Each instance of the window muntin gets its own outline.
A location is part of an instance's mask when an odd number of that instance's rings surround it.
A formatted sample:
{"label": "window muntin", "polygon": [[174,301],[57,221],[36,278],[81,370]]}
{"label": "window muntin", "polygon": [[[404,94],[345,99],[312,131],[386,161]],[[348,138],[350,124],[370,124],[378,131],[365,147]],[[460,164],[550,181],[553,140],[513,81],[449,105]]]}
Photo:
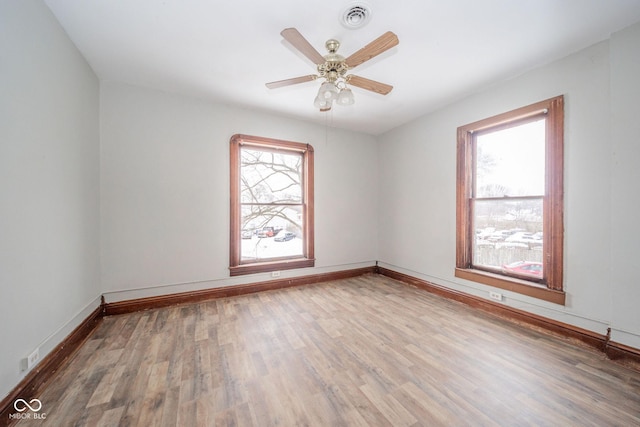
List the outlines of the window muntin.
{"label": "window muntin", "polygon": [[564,295],[562,291],[563,233],[563,97],[560,96],[458,128],[457,223],[456,276],[564,304]]}
{"label": "window muntin", "polygon": [[236,134],[231,140],[231,242],[230,269],[232,275],[313,266],[313,148],[306,144]]}

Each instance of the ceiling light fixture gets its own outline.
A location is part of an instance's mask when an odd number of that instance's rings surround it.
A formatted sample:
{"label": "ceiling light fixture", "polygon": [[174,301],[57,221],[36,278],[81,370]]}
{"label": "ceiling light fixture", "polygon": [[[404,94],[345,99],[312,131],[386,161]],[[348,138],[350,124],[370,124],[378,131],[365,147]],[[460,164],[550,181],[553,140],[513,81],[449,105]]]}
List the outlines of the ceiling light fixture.
{"label": "ceiling light fixture", "polygon": [[[314,105],[322,111],[329,111],[334,101],[339,105],[346,106],[354,104],[355,100],[352,91],[347,87],[347,83],[350,77],[346,75],[349,68],[345,61],[344,57],[336,53],[340,45],[338,41],[334,39],[329,39],[325,45],[329,53],[325,57],[325,62],[317,66],[319,77],[326,79],[320,86]],[[326,102],[319,102],[321,100]]]}
{"label": "ceiling light fixture", "polygon": [[393,86],[347,73],[351,69],[390,49],[398,44],[398,39],[396,35],[389,31],[346,58],[336,53],[341,43],[334,39],[328,40],[325,45],[329,53],[323,56],[294,28],[288,28],[280,32],[282,36],[316,65],[318,74],[313,74],[267,83],[266,86],[271,89],[312,81],[320,77],[324,79],[314,100],[314,106],[322,112],[330,111],[333,103],[343,106],[353,105],[356,101],[348,84],[383,95],[387,95],[392,90]]}
{"label": "ceiling light fixture", "polygon": [[348,76],[343,78],[342,76],[331,80],[327,79],[320,87],[317,95],[314,101],[314,106],[324,112],[330,110],[334,101],[337,105],[346,106],[352,105],[356,102],[353,93],[350,88],[347,87],[346,81],[348,80]]}

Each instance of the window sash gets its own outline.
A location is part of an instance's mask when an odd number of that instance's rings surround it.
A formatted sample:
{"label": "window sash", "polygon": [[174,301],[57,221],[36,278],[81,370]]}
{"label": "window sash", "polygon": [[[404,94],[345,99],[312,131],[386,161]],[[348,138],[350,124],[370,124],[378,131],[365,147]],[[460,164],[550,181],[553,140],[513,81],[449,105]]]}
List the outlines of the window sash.
{"label": "window sash", "polygon": [[[470,198],[470,214],[471,218],[470,231],[473,237],[470,241],[472,246],[471,252],[472,258],[470,268],[517,277],[537,283],[541,283],[544,277],[520,275],[516,273],[508,273],[502,270],[502,266],[518,261],[542,262],[542,254],[544,250],[544,242],[539,239],[534,239],[534,233],[543,231],[543,221],[535,221],[535,213],[531,213],[529,219],[521,218],[515,225],[527,226],[529,230],[529,235],[526,228],[517,231],[497,230],[490,234],[479,236],[477,233],[480,228],[478,210],[478,204],[502,202],[514,204],[524,203],[540,211],[544,200],[544,196],[523,196],[519,197],[495,198]],[[482,228],[486,231],[486,225],[482,223]],[[481,261],[489,259],[494,263]],[[524,239],[529,236],[529,240]],[[517,257],[513,255],[522,255]]]}
{"label": "window sash", "polygon": [[[267,222],[261,223],[261,227],[247,230],[243,229],[241,233],[248,231],[252,232],[252,236],[250,240],[242,238],[240,242],[240,264],[252,264],[258,262],[268,262],[278,260],[296,259],[304,256],[304,238],[302,231],[304,228],[304,213],[305,205],[301,203],[241,203],[240,208],[241,212],[245,212],[245,208],[258,208],[254,212],[257,218],[274,216],[274,212],[269,208],[275,208],[277,211],[276,215],[280,217],[285,216],[285,218],[295,225],[296,235],[300,237],[296,242],[282,244],[284,243],[269,242],[263,245],[260,239],[266,237],[258,235],[258,240],[254,241],[253,236],[253,232],[259,233],[259,230],[269,226]],[[286,226],[277,232],[290,232],[295,228],[291,226]],[[283,212],[283,210],[294,211],[296,207],[300,212]],[[258,256],[258,253],[267,254],[271,254],[271,256]],[[295,220],[294,215],[300,218],[299,224]],[[269,211],[265,213],[263,208],[267,208]],[[301,243],[299,249],[297,243]],[[250,256],[253,253],[255,257]]]}
{"label": "window sash", "polygon": [[[241,146],[241,195],[240,202],[245,203],[302,203],[304,199],[303,173],[304,153],[267,149],[262,150],[257,147]],[[262,199],[266,194],[270,196],[269,200]]]}
{"label": "window sash", "polygon": [[[490,197],[488,196],[478,196],[487,192],[490,187],[493,191],[502,190],[504,195],[512,197],[543,194],[545,174],[544,159],[545,132],[547,115],[544,110],[538,114],[495,127],[472,133],[473,155],[473,197]],[[480,167],[483,160],[492,159],[496,146],[506,150],[493,159],[494,163],[491,167]],[[522,164],[522,154],[526,154],[526,161],[536,163],[542,168],[527,171],[527,165]],[[531,173],[525,183],[522,179],[527,172]],[[504,173],[514,174],[505,180]],[[518,166],[516,171],[510,170],[514,164]],[[508,158],[515,155],[518,159]]]}

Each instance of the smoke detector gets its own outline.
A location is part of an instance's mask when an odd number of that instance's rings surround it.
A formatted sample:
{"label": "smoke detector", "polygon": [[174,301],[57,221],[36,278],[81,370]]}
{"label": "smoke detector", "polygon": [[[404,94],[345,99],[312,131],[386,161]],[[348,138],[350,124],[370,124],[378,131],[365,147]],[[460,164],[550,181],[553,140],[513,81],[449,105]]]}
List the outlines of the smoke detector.
{"label": "smoke detector", "polygon": [[360,28],[367,24],[370,19],[372,14],[370,6],[368,4],[360,2],[350,4],[344,11],[341,16],[341,22],[346,28],[351,29],[355,29]]}

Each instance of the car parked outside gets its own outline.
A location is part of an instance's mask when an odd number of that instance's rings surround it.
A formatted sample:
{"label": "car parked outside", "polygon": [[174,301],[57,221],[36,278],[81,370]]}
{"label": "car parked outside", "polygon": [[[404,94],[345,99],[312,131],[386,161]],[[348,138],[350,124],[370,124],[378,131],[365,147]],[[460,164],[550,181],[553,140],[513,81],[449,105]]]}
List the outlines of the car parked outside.
{"label": "car parked outside", "polygon": [[290,232],[282,230],[275,236],[274,240],[278,242],[288,241],[293,239],[294,237],[295,239],[295,234],[292,232]]}
{"label": "car parked outside", "polygon": [[502,266],[503,272],[516,274],[523,275],[531,277],[541,278],[543,271],[543,266],[541,262],[527,261],[518,261]]}
{"label": "car parked outside", "polygon": [[513,234],[514,234],[514,231],[510,230],[499,230],[494,232],[490,235],[485,238],[486,240],[494,242],[502,241],[504,240]]}

